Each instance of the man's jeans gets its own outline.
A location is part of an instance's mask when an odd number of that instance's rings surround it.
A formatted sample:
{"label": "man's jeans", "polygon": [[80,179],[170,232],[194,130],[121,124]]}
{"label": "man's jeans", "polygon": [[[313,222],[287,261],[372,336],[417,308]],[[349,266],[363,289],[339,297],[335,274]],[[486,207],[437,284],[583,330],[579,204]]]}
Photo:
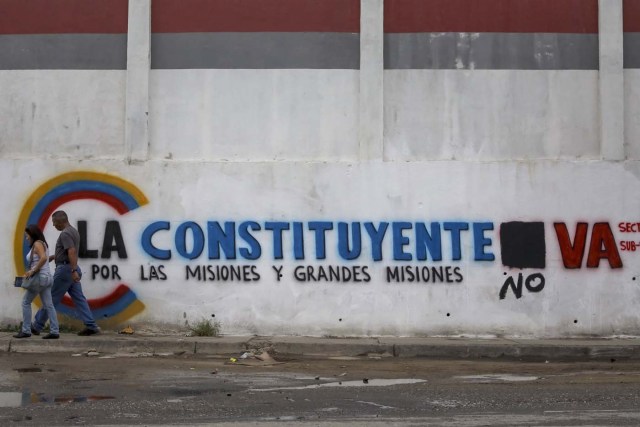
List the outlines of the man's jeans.
{"label": "man's jeans", "polygon": [[[54,306],[58,309],[59,305],[64,297],[65,293],[69,293],[75,307],[75,309],[80,318],[88,329],[98,330],[99,329],[95,321],[82,290],[81,283],[73,281],[70,264],[56,265],[51,293]],[[47,311],[41,308],[36,314],[33,326],[35,330],[41,331],[48,319]],[[81,273],[79,266],[78,268],[79,275]]]}

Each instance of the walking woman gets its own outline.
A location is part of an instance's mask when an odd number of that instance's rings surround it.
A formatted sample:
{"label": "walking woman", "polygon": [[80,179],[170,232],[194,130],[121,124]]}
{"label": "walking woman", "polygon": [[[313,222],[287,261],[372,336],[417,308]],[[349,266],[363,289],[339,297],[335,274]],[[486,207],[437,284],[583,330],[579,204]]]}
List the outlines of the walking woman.
{"label": "walking woman", "polygon": [[32,316],[31,303],[38,294],[50,320],[50,333],[42,337],[44,339],[59,339],[59,327],[56,312],[52,300],[51,291],[53,280],[49,264],[49,252],[46,240],[42,231],[37,225],[31,224],[25,228],[25,236],[31,248],[27,256],[28,264],[28,271],[24,274],[25,279],[39,274],[40,284],[33,289],[26,289],[22,304],[22,311],[23,317],[22,330],[13,338],[26,338],[30,337],[32,333],[31,322],[31,314]]}

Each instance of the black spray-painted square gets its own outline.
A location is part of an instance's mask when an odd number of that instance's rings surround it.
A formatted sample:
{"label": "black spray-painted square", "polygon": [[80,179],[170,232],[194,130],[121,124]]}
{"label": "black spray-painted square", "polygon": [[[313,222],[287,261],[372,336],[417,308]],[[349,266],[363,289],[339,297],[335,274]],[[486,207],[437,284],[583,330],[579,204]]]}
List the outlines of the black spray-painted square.
{"label": "black spray-painted square", "polygon": [[544,222],[508,222],[501,224],[500,229],[501,250],[502,264],[507,267],[518,268],[545,268],[546,254],[546,250],[544,226]]}

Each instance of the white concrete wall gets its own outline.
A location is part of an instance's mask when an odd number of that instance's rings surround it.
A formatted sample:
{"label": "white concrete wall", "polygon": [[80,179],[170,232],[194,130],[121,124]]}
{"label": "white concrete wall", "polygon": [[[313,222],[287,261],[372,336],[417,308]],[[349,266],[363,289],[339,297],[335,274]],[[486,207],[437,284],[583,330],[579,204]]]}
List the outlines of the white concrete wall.
{"label": "white concrete wall", "polygon": [[598,71],[458,70],[385,70],[385,158],[389,160],[452,160],[565,159],[596,159],[600,157],[598,90]]}
{"label": "white concrete wall", "polygon": [[624,104],[625,116],[624,125],[625,143],[627,151],[627,158],[636,160],[640,158],[640,70],[634,69],[628,69],[624,71]]}
{"label": "white concrete wall", "polygon": [[84,158],[112,158],[121,156],[123,151],[125,90],[125,71],[96,70],[0,70],[0,85],[2,92],[0,99],[0,151],[5,158],[23,157],[28,159],[46,156]]}
{"label": "white concrete wall", "polygon": [[[132,289],[146,308],[129,322],[151,325],[178,324],[214,315],[228,334],[394,335],[453,334],[551,336],[636,334],[640,325],[637,314],[640,292],[636,278],[639,266],[638,251],[620,251],[621,241],[637,241],[637,233],[622,233],[618,226],[622,222],[637,222],[640,199],[637,183],[640,170],[633,164],[569,162],[430,162],[427,168],[423,162],[371,164],[353,163],[265,163],[150,162],[131,167],[118,162],[91,162],[83,168],[125,176],[149,198],[149,204],[122,216],[99,202],[78,200],[64,205],[74,223],[87,220],[89,249],[101,249],[106,220],[119,221],[129,258],[85,259],[80,262],[85,271],[83,285],[89,298],[104,296],[122,282]],[[442,231],[442,261],[416,261],[414,231],[403,233],[409,240],[404,249],[413,255],[413,261],[394,261],[391,229],[384,235],[381,261],[373,261],[369,236],[362,230],[362,254],[350,262],[339,256],[336,234],[337,222],[469,222],[491,222],[494,228],[483,233],[490,241],[484,252],[495,255],[494,261],[475,261],[472,230],[461,233],[461,260],[452,260],[450,233]],[[208,249],[191,261],[178,253],[173,239],[179,226],[188,221],[197,222],[206,233],[208,221],[256,221],[263,230],[252,232],[263,248],[259,259],[208,259]],[[594,222],[609,222],[624,267],[612,269],[604,258],[597,268],[585,268],[586,254],[580,269],[564,269],[553,222],[565,222],[573,241],[577,221],[589,222],[586,248],[588,252]],[[520,270],[502,265],[500,224],[513,221],[543,221],[546,244],[546,268]],[[33,161],[31,170],[21,167],[22,162],[4,160],[0,178],[17,183],[4,191],[6,198],[17,202],[6,205],[7,218],[17,218],[24,195],[52,176],[44,161]],[[461,282],[387,282],[386,267],[425,266],[457,266]],[[366,266],[370,282],[297,281],[294,274],[295,267]],[[201,265],[222,266],[254,266],[261,279],[248,282],[186,279],[186,268]],[[265,221],[303,222],[304,226],[304,259],[294,260],[292,233],[283,234],[283,259],[275,259],[272,234],[263,229]],[[524,291],[520,299],[510,290],[503,300],[498,296],[507,278],[542,273],[546,284],[540,292]],[[173,251],[170,261],[154,259],[140,246],[144,230],[154,221],[169,221],[172,230],[158,232],[152,240],[155,246]],[[336,223],[326,237],[326,260],[316,260],[314,233],[306,230],[308,221],[328,221]],[[0,291],[5,321],[18,318],[20,293],[7,283]],[[119,280],[92,278],[92,265],[118,266]],[[5,241],[12,241],[15,224],[9,220],[0,226]],[[151,268],[162,266],[167,280],[148,280]],[[11,276],[14,270],[10,257],[3,257],[0,268]],[[59,170],[74,170],[76,164],[60,161]],[[58,234],[49,224],[45,231],[51,242]],[[237,249],[249,246],[237,236]],[[283,278],[279,281],[274,266],[282,269]]]}
{"label": "white concrete wall", "polygon": [[152,142],[150,152],[151,158],[180,160],[195,159],[243,161],[300,160],[355,160],[358,156],[358,71],[346,70],[152,70],[150,85],[150,137]]}
{"label": "white concrete wall", "polygon": [[[215,315],[225,334],[362,335],[494,335],[552,337],[590,335],[640,335],[639,225],[640,204],[640,124],[639,71],[616,65],[622,38],[612,34],[599,58],[608,62],[608,81],[600,71],[448,70],[383,70],[382,2],[362,0],[361,70],[150,70],[148,26],[149,2],[130,2],[129,71],[0,70],[0,178],[4,184],[0,204],[7,220],[0,224],[0,240],[12,243],[38,198],[57,188],[53,179],[72,185],[90,173],[99,173],[96,183],[122,179],[145,195],[149,203],[122,215],[106,204],[79,195],[57,207],[67,210],[73,224],[86,220],[88,248],[101,251],[107,221],[118,221],[128,257],[82,258],[83,284],[87,297],[95,301],[125,284],[136,304],[111,307],[100,323],[109,328],[126,323],[158,329],[179,327]],[[250,248],[244,239],[236,235],[237,259],[209,259],[206,236],[204,252],[193,260],[178,254],[174,237],[179,226],[193,220],[207,233],[207,222],[257,222],[262,230],[252,232],[263,251],[256,260],[242,258],[239,250]],[[411,261],[394,259],[391,224],[396,222],[491,224],[483,233],[486,260],[477,260],[473,230],[461,231],[461,259],[454,259],[450,232],[442,230],[442,260],[416,261],[415,229],[402,232]],[[501,226],[512,221],[544,224],[544,266],[517,268],[501,253],[510,236],[501,236]],[[341,257],[336,233],[339,223],[390,222],[382,247],[383,260],[374,260],[369,235],[362,229],[362,253],[351,261]],[[0,287],[0,320],[3,324],[19,322],[21,291],[13,288],[9,278],[20,272],[12,245],[0,262],[5,284]],[[553,223],[565,223],[573,243],[578,222],[588,223],[582,262],[578,269],[567,268]],[[316,272],[324,267],[366,268],[369,282],[299,280],[294,271],[302,266]],[[452,281],[388,281],[387,268],[426,267],[457,269]],[[197,266],[248,267],[252,281],[187,280],[186,270]],[[272,234],[263,229],[271,221],[302,224],[304,256],[296,259],[291,231],[284,233],[282,260],[274,254]],[[172,229],[156,232],[152,244],[172,251],[171,260],[156,259],[144,248],[144,231],[156,221],[167,221]],[[544,276],[544,288],[536,281],[517,298],[511,289],[500,299],[505,283],[520,274]],[[331,221],[334,230],[326,232],[326,259],[317,259],[312,221]],[[595,223],[608,224],[614,244],[592,237]],[[118,268],[118,277],[92,274],[93,267]],[[623,84],[624,100],[609,97],[608,88]],[[596,266],[586,267],[589,252],[598,256],[605,246]],[[48,224],[44,232],[53,243],[58,233]],[[523,240],[520,255],[527,257],[529,240]],[[604,31],[616,31],[614,15]],[[193,239],[187,236],[187,251],[193,249]]]}

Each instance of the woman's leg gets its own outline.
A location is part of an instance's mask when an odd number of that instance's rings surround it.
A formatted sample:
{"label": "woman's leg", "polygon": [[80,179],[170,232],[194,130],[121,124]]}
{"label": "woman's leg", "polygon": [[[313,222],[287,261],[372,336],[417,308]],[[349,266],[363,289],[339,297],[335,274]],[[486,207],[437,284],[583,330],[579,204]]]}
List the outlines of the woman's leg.
{"label": "woman's leg", "polygon": [[22,312],[23,316],[22,331],[25,334],[31,335],[31,316],[32,312],[31,308],[31,304],[34,298],[36,297],[37,293],[30,290],[26,290],[23,298],[22,305]]}
{"label": "woman's leg", "polygon": [[52,286],[48,286],[40,292],[40,297],[43,303],[43,307],[46,311],[49,318],[50,326],[50,333],[55,335],[59,335],[59,326],[56,311],[52,300],[52,296],[51,292]]}

